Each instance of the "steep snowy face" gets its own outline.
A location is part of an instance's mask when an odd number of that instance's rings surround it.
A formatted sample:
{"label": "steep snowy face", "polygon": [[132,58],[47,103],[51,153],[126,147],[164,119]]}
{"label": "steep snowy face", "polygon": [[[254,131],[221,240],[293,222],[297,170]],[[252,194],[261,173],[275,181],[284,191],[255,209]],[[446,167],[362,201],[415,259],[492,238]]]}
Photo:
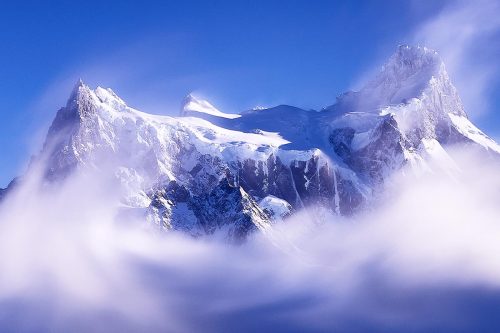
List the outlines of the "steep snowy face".
{"label": "steep snowy face", "polygon": [[[416,47],[401,45],[397,50],[382,67],[375,77],[371,80],[358,92],[348,92],[339,97],[337,103],[328,109],[336,109],[340,112],[372,112],[379,113],[381,108],[394,105],[406,104],[415,98],[422,98],[424,94],[430,94],[431,91],[447,99],[446,106],[452,106],[448,111],[460,115],[465,115],[456,90],[451,83],[444,64],[436,51],[423,47]],[[443,110],[433,110],[437,112]]]}
{"label": "steep snowy face", "polygon": [[370,84],[365,89],[372,90],[371,92],[379,93],[384,97],[386,106],[381,110],[381,114],[394,113],[401,129],[412,143],[416,145],[423,139],[435,139],[446,144],[449,140],[454,140],[451,125],[450,115],[461,117],[467,117],[456,88],[452,85],[444,64],[436,52],[422,47],[415,47],[401,46],[398,51],[384,68],[376,80]]}
{"label": "steep snowy face", "polygon": [[[358,92],[349,92],[339,97],[337,103],[323,111],[329,124],[329,137],[335,153],[364,180],[372,184],[379,184],[396,170],[408,165],[415,169],[428,169],[424,155],[428,157],[434,154],[433,150],[442,151],[444,147],[464,143],[468,143],[492,153],[498,153],[498,145],[470,123],[465,112],[456,88],[452,84],[441,59],[435,51],[422,47],[400,46],[397,51],[382,68],[380,72]],[[437,144],[428,145],[429,141]]]}
{"label": "steep snowy face", "polygon": [[360,92],[372,100],[365,102],[372,102],[377,106],[400,104],[412,98],[417,98],[423,91],[427,89],[430,81],[433,77],[437,77],[446,76],[443,63],[438,55],[435,51],[422,47],[412,47],[404,45],[399,47],[397,51],[382,68],[373,80],[369,82]]}

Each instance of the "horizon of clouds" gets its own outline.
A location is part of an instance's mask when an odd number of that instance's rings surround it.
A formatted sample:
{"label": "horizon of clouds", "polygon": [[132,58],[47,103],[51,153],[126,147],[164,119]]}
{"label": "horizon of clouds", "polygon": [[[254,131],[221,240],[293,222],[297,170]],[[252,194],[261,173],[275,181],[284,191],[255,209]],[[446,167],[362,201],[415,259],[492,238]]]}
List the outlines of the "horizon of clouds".
{"label": "horizon of clouds", "polygon": [[[196,331],[201,327],[210,332],[232,331],[249,332],[267,329],[276,332],[327,331],[391,332],[412,331],[493,331],[500,326],[500,320],[494,311],[500,304],[500,272],[497,255],[500,251],[499,198],[500,176],[498,169],[473,156],[458,152],[454,157],[463,164],[463,174],[454,181],[439,173],[422,178],[394,178],[380,208],[359,216],[351,223],[335,218],[328,224],[318,226],[306,211],[277,228],[276,239],[258,235],[242,247],[228,247],[214,242],[190,239],[176,234],[159,237],[134,229],[123,228],[115,223],[116,186],[106,178],[75,174],[60,187],[41,189],[36,171],[0,207],[0,282],[0,325],[6,331]],[[125,56],[137,57],[127,46],[104,59],[86,64],[92,85],[101,74],[105,84],[117,84],[125,88],[116,92],[133,106],[134,100],[146,103],[168,84],[160,80],[147,86],[155,92],[134,95],[134,85],[157,65],[152,59],[145,67],[113,72],[100,71]],[[52,82],[31,107],[40,112],[37,118],[43,120],[64,104],[78,75],[70,71]],[[471,43],[466,33],[461,49],[455,52],[451,45],[449,54],[456,55],[455,71],[465,70]],[[453,22],[454,9],[447,7],[439,16],[424,23],[422,29],[437,22]],[[166,104],[153,100],[144,112],[161,112]],[[35,150],[45,134],[39,133],[31,144]],[[473,95],[482,98],[487,92],[479,88]],[[486,82],[491,78],[478,76],[478,82]]]}
{"label": "horizon of clouds", "polygon": [[269,234],[257,234],[240,247],[205,239],[189,238],[175,232],[164,235],[148,232],[143,223],[122,225],[116,215],[120,194],[110,174],[99,172],[73,173],[64,183],[49,187],[43,185],[43,163],[34,168],[30,176],[0,207],[0,271],[0,311],[6,315],[0,323],[2,330],[31,331],[192,331],[201,327],[208,332],[235,331],[248,332],[264,329],[280,332],[328,332],[334,327],[342,331],[398,332],[410,326],[415,332],[471,330],[500,327],[500,321],[494,313],[482,309],[500,304],[500,270],[496,264],[500,243],[499,207],[495,201],[499,194],[500,178],[495,165],[472,163],[478,156],[464,150],[453,155],[463,170],[452,177],[439,171],[414,176],[410,173],[393,178],[379,208],[356,216],[351,222],[333,215],[319,224],[307,210],[278,225]]}

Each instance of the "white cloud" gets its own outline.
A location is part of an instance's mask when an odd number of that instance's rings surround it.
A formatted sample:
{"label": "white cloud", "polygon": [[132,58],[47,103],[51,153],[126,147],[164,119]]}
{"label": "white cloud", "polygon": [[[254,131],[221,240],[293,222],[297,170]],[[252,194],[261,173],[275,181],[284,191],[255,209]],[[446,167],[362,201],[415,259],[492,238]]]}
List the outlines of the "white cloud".
{"label": "white cloud", "polygon": [[[418,331],[438,324],[448,328],[465,320],[482,320],[480,309],[465,313],[455,305],[471,301],[469,290],[497,289],[500,285],[500,270],[497,264],[497,255],[500,251],[499,198],[500,179],[497,171],[475,157],[465,156],[464,172],[458,182],[437,174],[416,180],[407,178],[395,179],[380,209],[370,211],[351,220],[335,219],[320,227],[304,212],[280,227],[271,240],[258,235],[243,246],[236,247],[205,240],[196,240],[173,234],[163,236],[144,232],[141,221],[132,229],[115,220],[118,195],[101,175],[74,175],[63,186],[40,185],[38,177],[29,178],[0,208],[0,312],[12,314],[0,326],[20,328],[27,321],[39,330],[66,331],[78,327],[82,330],[183,331],[203,330],[215,332],[236,330],[319,331],[335,327],[351,331],[382,328],[403,329],[409,323]],[[487,298],[475,297],[476,304]]]}
{"label": "white cloud", "polygon": [[498,75],[500,68],[496,54],[498,53],[498,37],[500,33],[500,3],[495,0],[481,0],[477,1],[457,1],[449,2],[440,13],[423,23],[415,29],[412,39],[414,43],[428,46],[438,51],[443,59],[453,81],[457,87],[470,116],[477,117],[487,112],[490,106],[488,102],[488,94],[495,79]]}

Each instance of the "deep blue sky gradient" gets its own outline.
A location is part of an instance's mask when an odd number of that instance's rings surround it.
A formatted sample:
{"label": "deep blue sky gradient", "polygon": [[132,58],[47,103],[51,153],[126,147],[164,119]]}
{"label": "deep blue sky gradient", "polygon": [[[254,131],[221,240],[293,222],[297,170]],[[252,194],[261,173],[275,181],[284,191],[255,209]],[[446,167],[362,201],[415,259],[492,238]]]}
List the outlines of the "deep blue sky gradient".
{"label": "deep blue sky gradient", "polygon": [[[40,149],[43,137],[58,108],[64,105],[74,82],[80,77],[92,86],[100,85],[113,88],[129,105],[151,113],[176,114],[184,96],[192,91],[208,99],[225,112],[236,112],[258,105],[290,104],[305,108],[317,109],[333,103],[338,94],[359,85],[359,80],[390,55],[398,44],[409,42],[408,37],[416,26],[439,12],[444,4],[438,1],[144,1],[64,1],[3,3],[0,9],[0,40],[2,44],[0,55],[0,186],[5,186],[12,177],[22,173],[31,155]],[[500,133],[498,115],[491,113],[475,121],[495,137]],[[500,102],[497,96],[493,104],[498,106]]]}

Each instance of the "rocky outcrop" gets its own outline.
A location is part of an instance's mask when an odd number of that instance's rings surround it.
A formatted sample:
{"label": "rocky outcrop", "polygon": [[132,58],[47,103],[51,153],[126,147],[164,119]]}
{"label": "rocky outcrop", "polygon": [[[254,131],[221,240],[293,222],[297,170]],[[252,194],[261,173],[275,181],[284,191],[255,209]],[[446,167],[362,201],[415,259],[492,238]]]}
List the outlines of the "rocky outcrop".
{"label": "rocky outcrop", "polygon": [[169,182],[166,186],[151,192],[152,200],[149,208],[148,219],[162,229],[167,230],[178,230],[186,232],[194,236],[211,235],[218,233],[231,242],[240,242],[244,240],[254,231],[263,230],[270,227],[270,219],[253,199],[239,186],[232,185],[225,177],[220,183],[209,192],[194,197],[187,188],[174,181]]}

